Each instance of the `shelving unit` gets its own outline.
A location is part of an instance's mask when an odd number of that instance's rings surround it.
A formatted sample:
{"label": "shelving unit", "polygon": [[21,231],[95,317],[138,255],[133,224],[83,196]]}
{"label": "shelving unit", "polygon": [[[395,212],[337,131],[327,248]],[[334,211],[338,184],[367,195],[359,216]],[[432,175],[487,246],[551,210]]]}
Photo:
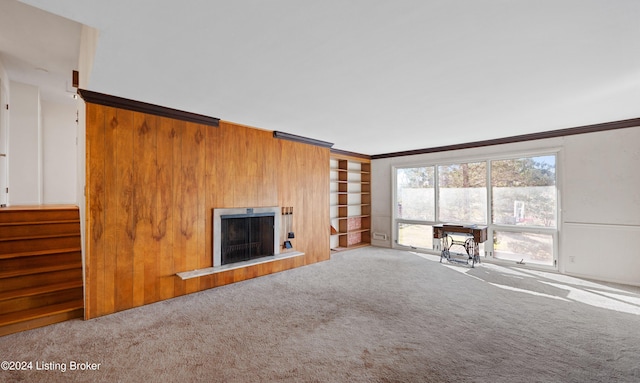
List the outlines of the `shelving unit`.
{"label": "shelving unit", "polygon": [[370,164],[368,160],[356,158],[339,158],[331,158],[331,194],[330,198],[331,208],[330,214],[331,222],[331,249],[337,251],[370,245],[371,211]]}

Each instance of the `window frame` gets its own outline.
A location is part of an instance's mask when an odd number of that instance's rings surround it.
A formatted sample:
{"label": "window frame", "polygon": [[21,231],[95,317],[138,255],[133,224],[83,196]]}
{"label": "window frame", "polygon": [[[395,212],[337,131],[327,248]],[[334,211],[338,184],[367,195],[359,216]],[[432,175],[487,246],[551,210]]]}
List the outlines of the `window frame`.
{"label": "window frame", "polygon": [[436,221],[410,219],[402,218],[398,217],[398,204],[397,195],[398,191],[397,176],[399,169],[403,169],[423,167],[433,167],[434,187],[434,209],[433,216],[435,220],[437,220],[438,209],[437,208],[438,193],[437,188],[437,165],[425,164],[414,165],[408,164],[410,165],[392,166],[392,218],[393,222],[392,247],[404,249],[411,249],[432,250],[434,249],[422,248],[418,248],[411,245],[404,245],[399,243],[399,228],[401,224],[413,224],[431,226],[437,224]]}
{"label": "window frame", "polygon": [[[513,264],[513,261],[495,258],[493,241],[494,231],[503,232],[518,232],[551,235],[553,243],[552,247],[553,255],[552,265],[529,264],[534,268],[553,270],[558,270],[559,247],[558,240],[561,227],[561,204],[560,195],[562,174],[561,163],[562,154],[561,148],[555,146],[533,150],[513,151],[497,154],[490,154],[479,156],[469,156],[449,157],[438,160],[428,160],[391,166],[392,178],[392,210],[391,215],[393,228],[391,242],[392,248],[407,250],[416,250],[439,255],[439,245],[432,249],[418,248],[398,243],[400,224],[414,224],[431,226],[444,223],[440,219],[439,215],[440,191],[438,166],[478,162],[486,162],[486,199],[487,235],[489,239],[484,245],[484,256],[493,262]],[[521,158],[538,157],[540,156],[555,156],[555,179],[556,207],[555,227],[508,225],[493,223],[493,197],[491,179],[491,162],[499,160],[511,160]],[[426,167],[434,167],[434,192],[435,196],[434,211],[435,221],[411,220],[399,218],[397,212],[397,170],[405,168]],[[470,224],[474,222],[460,222],[460,224]]]}
{"label": "window frame", "polygon": [[435,205],[436,212],[435,217],[438,224],[446,222],[450,222],[460,224],[471,224],[488,225],[491,215],[486,215],[492,210],[488,209],[490,203],[488,191],[489,187],[487,183],[490,177],[485,178],[485,188],[487,193],[485,195],[485,223],[466,221],[443,221],[440,217],[441,210],[440,201],[440,172],[439,168],[442,166],[447,166],[485,162],[485,176],[488,174],[489,170],[490,160],[482,159],[484,160],[460,161],[450,161],[439,163],[435,165],[435,171],[434,175],[435,179],[436,196]]}

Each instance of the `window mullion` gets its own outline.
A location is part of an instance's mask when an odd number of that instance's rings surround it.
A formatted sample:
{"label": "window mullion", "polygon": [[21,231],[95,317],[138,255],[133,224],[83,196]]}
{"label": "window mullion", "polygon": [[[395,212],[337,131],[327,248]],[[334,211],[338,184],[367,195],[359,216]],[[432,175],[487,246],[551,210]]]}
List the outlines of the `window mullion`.
{"label": "window mullion", "polygon": [[494,251],[493,246],[494,246],[493,233],[493,200],[492,193],[491,170],[491,160],[487,160],[486,169],[487,205],[486,203],[487,213],[487,240],[484,245],[485,257],[488,253],[491,257]]}
{"label": "window mullion", "polygon": [[435,222],[440,222],[439,213],[440,200],[439,195],[439,172],[438,167],[439,166],[435,165],[433,166],[434,170],[434,194],[435,192],[434,199],[434,218]]}

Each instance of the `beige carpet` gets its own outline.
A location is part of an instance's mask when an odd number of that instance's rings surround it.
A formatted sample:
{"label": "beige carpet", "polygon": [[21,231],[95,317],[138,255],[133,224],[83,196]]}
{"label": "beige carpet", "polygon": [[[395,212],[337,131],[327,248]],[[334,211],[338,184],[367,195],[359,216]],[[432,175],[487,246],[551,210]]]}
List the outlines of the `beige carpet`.
{"label": "beige carpet", "polygon": [[[640,295],[638,289],[603,284],[557,275],[483,264],[475,268],[437,263],[439,258],[380,248],[367,248],[333,254],[332,260],[179,298],[88,321],[75,320],[0,338],[0,361],[32,362],[30,371],[0,370],[0,382],[420,382],[640,382]],[[76,369],[100,363],[96,371]]]}

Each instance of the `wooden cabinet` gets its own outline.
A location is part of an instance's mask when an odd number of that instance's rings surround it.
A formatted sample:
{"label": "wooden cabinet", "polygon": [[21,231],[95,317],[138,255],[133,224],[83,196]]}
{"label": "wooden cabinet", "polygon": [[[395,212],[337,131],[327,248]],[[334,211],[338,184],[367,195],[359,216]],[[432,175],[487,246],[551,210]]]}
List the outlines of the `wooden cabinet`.
{"label": "wooden cabinet", "polygon": [[371,204],[370,161],[366,159],[334,157],[331,160],[331,193],[330,200],[331,206],[330,210],[331,226],[331,249],[335,251],[370,245],[371,211]]}

